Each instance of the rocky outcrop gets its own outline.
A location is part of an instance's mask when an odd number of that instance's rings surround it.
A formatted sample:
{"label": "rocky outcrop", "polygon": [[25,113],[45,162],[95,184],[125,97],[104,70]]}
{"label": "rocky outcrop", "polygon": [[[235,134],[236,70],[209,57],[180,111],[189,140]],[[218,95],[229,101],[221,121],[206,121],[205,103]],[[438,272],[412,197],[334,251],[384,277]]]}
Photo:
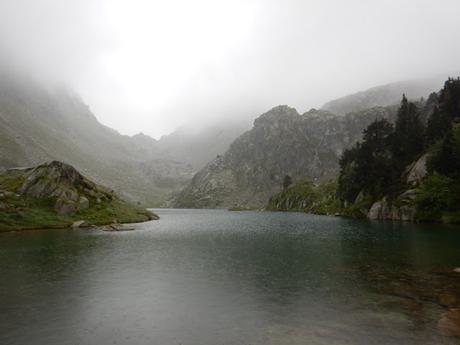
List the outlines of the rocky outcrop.
{"label": "rocky outcrop", "polygon": [[17,191],[20,194],[28,197],[39,198],[43,198],[55,200],[54,208],[59,215],[72,215],[79,211],[90,207],[90,200],[94,203],[99,203],[105,201],[111,201],[114,196],[113,192],[95,184],[81,175],[76,169],[69,165],[58,161],[51,161],[53,162],[43,164],[25,171],[24,177],[24,181]]}
{"label": "rocky outcrop", "polygon": [[235,140],[225,154],[218,157],[195,175],[191,182],[175,199],[173,207],[196,207],[201,208],[212,207],[249,207],[260,208],[266,206],[270,196],[280,191],[284,175],[290,175],[294,181],[309,179],[315,183],[327,180],[336,176],[339,168],[338,162],[343,150],[360,139],[364,128],[377,118],[385,118],[394,119],[396,109],[394,107],[370,109],[362,112],[349,114],[345,116],[337,116],[327,112],[313,109],[302,115],[298,114],[296,110],[287,106],[278,106],[257,118],[252,129]]}
{"label": "rocky outcrop", "polygon": [[422,156],[416,161],[407,167],[406,172],[406,183],[413,186],[419,184],[422,179],[427,175],[427,162],[428,154],[425,154]]}
{"label": "rocky outcrop", "polygon": [[410,222],[415,220],[416,209],[412,206],[408,205],[402,205],[398,206],[394,203],[389,202],[386,197],[372,204],[372,205],[367,214],[367,218],[371,220],[389,220],[408,221]]}
{"label": "rocky outcrop", "polygon": [[409,188],[399,195],[398,197],[391,201],[386,197],[373,203],[367,213],[367,218],[373,220],[391,220],[408,221],[410,222],[415,221],[417,208],[414,205],[414,201],[417,196],[417,188],[416,188],[427,174],[427,165],[428,154],[424,154],[418,159],[406,167],[402,176],[402,179]]}
{"label": "rocky outcrop", "polygon": [[32,168],[16,169],[10,169],[0,175],[0,232],[5,231],[44,228],[62,228],[71,227],[76,229],[96,225],[110,224],[114,222],[129,223],[158,219],[157,215],[139,206],[124,200],[111,190],[95,183],[85,177],[70,165],[57,161],[53,161]]}

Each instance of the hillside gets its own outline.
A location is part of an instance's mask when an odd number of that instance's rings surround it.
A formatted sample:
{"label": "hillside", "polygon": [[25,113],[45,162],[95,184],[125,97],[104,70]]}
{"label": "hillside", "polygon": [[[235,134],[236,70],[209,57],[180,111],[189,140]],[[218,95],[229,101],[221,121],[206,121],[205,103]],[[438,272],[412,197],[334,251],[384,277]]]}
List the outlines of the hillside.
{"label": "hillside", "polygon": [[431,79],[414,80],[397,82],[374,87],[369,89],[345,96],[328,102],[322,106],[322,109],[339,115],[343,115],[351,112],[355,112],[379,106],[388,106],[398,104],[403,93],[411,100],[417,101],[424,97],[428,96],[433,90],[437,89],[442,82],[444,78],[429,78]]}
{"label": "hillside", "polygon": [[284,175],[289,175],[296,181],[307,178],[316,181],[323,181],[336,176],[339,170],[338,160],[344,149],[354,144],[361,136],[362,130],[376,118],[394,118],[396,107],[380,107],[341,116],[337,116],[324,111],[312,110],[302,115],[298,114],[296,110],[287,106],[278,106],[257,118],[252,129],[246,132],[233,142],[226,153],[216,158],[194,176],[191,182],[175,199],[174,206],[203,208],[208,207],[264,207],[271,195],[279,191]]}
{"label": "hillside", "polygon": [[[28,78],[16,75],[0,70],[0,170],[15,167],[28,167],[52,160],[59,160],[73,165],[97,182],[108,186],[130,200],[139,201],[148,206],[160,206],[168,200],[171,194],[185,186],[196,170],[204,165],[203,161],[212,159],[220,150],[213,142],[222,142],[217,138],[211,138],[205,142],[198,136],[183,141],[183,135],[175,135],[176,140],[156,140],[141,134],[131,137],[123,135],[99,123],[87,105],[75,94],[64,88],[48,88]],[[199,158],[189,154],[187,161],[184,147],[197,153]],[[206,150],[206,145],[213,149]]]}
{"label": "hillside", "polygon": [[301,211],[311,213],[339,214],[353,217],[383,220],[416,221],[454,223],[460,223],[460,79],[448,79],[439,93],[433,93],[425,102],[416,104],[403,97],[394,122],[390,122],[385,119],[378,119],[364,129],[362,141],[345,150],[340,159],[340,171],[337,181],[314,185],[311,181],[303,181],[287,186],[280,192],[272,196],[267,205],[267,209],[282,211]]}
{"label": "hillside", "polygon": [[110,189],[96,184],[82,175],[71,166],[57,161],[53,161],[33,168],[21,169],[11,169],[0,175],[0,231],[46,228],[59,228],[68,227],[76,221],[82,221],[89,225],[109,224],[115,222],[139,222],[158,218],[155,214],[140,207],[123,200]]}
{"label": "hillside", "polygon": [[[460,222],[460,79],[448,79],[437,97],[431,97],[427,104],[418,106],[403,97],[394,125],[381,120],[373,123],[365,129],[363,142],[345,151],[340,161],[341,169],[338,181],[338,196],[351,215],[365,217],[372,219],[385,219],[415,221]],[[424,117],[426,106],[431,110],[425,122]]]}

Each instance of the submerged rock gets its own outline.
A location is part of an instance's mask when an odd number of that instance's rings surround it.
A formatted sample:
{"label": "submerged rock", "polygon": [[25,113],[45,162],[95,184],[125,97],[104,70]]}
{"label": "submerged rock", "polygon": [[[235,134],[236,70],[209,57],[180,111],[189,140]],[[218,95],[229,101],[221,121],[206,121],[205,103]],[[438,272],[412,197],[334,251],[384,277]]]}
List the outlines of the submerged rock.
{"label": "submerged rock", "polygon": [[131,231],[136,229],[133,227],[126,226],[122,224],[116,223],[114,223],[107,226],[105,226],[101,229],[104,231],[110,231],[108,232],[117,231]]}

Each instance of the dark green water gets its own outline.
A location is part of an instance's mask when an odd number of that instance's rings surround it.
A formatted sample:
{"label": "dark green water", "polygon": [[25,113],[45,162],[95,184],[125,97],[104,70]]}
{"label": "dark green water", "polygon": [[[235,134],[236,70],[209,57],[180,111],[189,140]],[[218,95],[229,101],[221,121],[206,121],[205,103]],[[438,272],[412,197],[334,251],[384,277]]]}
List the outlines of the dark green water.
{"label": "dark green water", "polygon": [[439,302],[439,296],[460,294],[460,274],[451,271],[460,265],[460,229],[455,227],[378,223],[292,213],[231,212],[208,210],[158,210],[162,220],[138,225],[138,231],[118,233],[67,230],[18,232],[0,235],[0,344],[65,344],[180,344],[184,345],[271,344],[459,344],[459,339],[443,335],[438,331],[437,322],[450,307]]}

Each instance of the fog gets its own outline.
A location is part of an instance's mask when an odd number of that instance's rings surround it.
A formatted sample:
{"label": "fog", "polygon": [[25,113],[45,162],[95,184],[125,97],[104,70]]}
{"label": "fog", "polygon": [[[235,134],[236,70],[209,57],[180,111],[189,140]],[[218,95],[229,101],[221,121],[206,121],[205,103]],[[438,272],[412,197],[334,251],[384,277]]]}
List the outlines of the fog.
{"label": "fog", "polygon": [[101,122],[125,134],[146,133],[158,138],[179,126],[191,123],[197,125],[216,121],[252,118],[278,104],[289,104],[301,111],[320,106],[328,100],[370,87],[395,81],[440,75],[459,70],[460,52],[460,2],[456,0],[390,0],[384,1],[344,0],[277,0],[197,0],[193,1],[181,0],[156,1],[140,0],[0,0],[0,39],[2,60],[49,82],[65,83],[79,93]]}

